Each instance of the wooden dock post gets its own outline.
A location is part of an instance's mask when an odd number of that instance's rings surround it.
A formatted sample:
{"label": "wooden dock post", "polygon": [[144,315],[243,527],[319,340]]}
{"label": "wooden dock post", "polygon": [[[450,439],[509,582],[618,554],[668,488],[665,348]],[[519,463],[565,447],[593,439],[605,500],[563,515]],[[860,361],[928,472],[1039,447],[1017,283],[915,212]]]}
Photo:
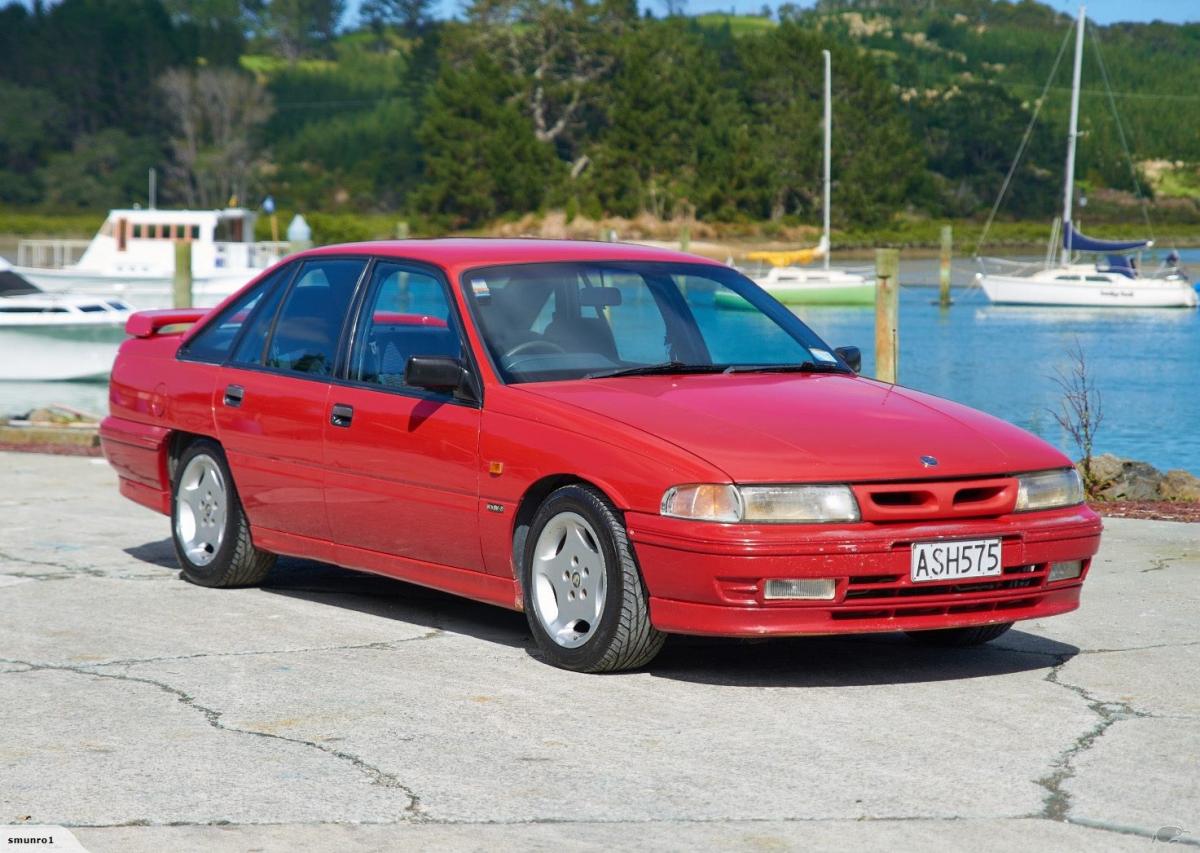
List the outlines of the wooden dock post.
{"label": "wooden dock post", "polygon": [[875,378],[888,383],[896,383],[898,375],[898,353],[899,283],[898,279],[899,261],[899,251],[895,249],[877,249],[876,254],[875,372]]}
{"label": "wooden dock post", "polygon": [[193,303],[192,242],[181,240],[175,243],[175,269],[173,283],[173,307],[178,308],[191,308]]}
{"label": "wooden dock post", "polygon": [[952,239],[952,226],[944,225],[941,230],[940,277],[940,287],[939,304],[941,308],[948,308],[951,304],[950,287],[951,281]]}

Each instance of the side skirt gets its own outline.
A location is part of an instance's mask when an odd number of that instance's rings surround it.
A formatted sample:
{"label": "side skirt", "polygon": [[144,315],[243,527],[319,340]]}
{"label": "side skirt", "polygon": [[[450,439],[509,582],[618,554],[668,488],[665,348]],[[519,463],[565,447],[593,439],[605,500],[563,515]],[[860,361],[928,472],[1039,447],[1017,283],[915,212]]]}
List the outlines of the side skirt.
{"label": "side skirt", "polygon": [[513,610],[523,610],[520,588],[513,579],[421,561],[263,528],[252,528],[252,537],[256,546],[278,554],[317,560],[351,569],[385,576],[412,583]]}

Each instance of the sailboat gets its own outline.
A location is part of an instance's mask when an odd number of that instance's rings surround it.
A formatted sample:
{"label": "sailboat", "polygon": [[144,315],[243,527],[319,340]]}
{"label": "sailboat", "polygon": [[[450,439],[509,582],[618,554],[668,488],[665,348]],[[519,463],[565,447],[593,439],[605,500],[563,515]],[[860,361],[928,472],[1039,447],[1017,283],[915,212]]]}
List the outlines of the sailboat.
{"label": "sailboat", "polygon": [[[1197,307],[1197,293],[1177,265],[1168,265],[1148,277],[1139,270],[1135,259],[1124,253],[1153,247],[1153,240],[1108,241],[1092,238],[1080,231],[1072,219],[1082,60],[1086,17],[1086,9],[1081,5],[1076,26],[1073,80],[1062,217],[1054,222],[1049,249],[1042,265],[1023,265],[1001,259],[976,258],[984,269],[974,277],[991,302],[998,304],[1052,306],[1175,308]],[[1101,260],[1087,264],[1079,255],[1101,255]]]}
{"label": "sailboat", "polygon": [[[750,276],[758,285],[784,304],[833,305],[874,304],[875,282],[856,272],[830,267],[831,132],[832,120],[831,80],[831,54],[826,49],[823,53],[824,65],[824,98],[823,227],[822,236],[817,246],[793,251],[765,251],[748,253],[748,260],[766,263],[769,267],[765,274]],[[733,293],[718,294],[718,303],[724,301],[728,307],[736,307],[742,300]],[[817,260],[823,261],[821,267],[805,267]]]}

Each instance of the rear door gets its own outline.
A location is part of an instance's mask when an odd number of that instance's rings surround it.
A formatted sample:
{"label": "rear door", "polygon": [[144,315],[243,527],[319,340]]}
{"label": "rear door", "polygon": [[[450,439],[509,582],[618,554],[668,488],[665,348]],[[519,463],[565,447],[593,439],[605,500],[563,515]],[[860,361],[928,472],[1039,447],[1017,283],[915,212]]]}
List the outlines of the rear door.
{"label": "rear door", "polygon": [[439,272],[420,265],[380,260],[374,264],[362,304],[343,380],[332,385],[325,430],[326,502],[333,539],[341,544],[466,569],[483,571],[477,514],[480,408],[449,395],[411,387],[404,383],[405,364],[412,355],[466,357],[461,327],[447,284]]}
{"label": "rear door", "polygon": [[254,526],[306,537],[328,540],[330,531],[324,505],[323,441],[330,386],[348,312],[359,279],[367,264],[363,258],[317,258],[302,261],[289,286],[277,290],[256,309],[238,340],[233,356],[222,369],[213,399],[219,436],[227,454],[245,511]]}

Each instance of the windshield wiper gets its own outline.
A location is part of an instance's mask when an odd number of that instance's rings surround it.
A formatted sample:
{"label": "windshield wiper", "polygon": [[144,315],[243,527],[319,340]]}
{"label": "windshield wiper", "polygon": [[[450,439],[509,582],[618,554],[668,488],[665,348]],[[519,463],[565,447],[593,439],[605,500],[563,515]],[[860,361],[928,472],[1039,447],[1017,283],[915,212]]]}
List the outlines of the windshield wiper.
{"label": "windshield wiper", "polygon": [[732,373],[789,373],[793,372],[806,373],[837,373],[842,374],[852,372],[835,363],[804,361],[796,364],[762,365],[731,365],[723,372]]}
{"label": "windshield wiper", "polygon": [[669,361],[659,363],[588,374],[585,378],[591,379],[629,376],[714,373],[722,372],[726,369],[723,365],[703,364],[691,364],[679,361]]}

